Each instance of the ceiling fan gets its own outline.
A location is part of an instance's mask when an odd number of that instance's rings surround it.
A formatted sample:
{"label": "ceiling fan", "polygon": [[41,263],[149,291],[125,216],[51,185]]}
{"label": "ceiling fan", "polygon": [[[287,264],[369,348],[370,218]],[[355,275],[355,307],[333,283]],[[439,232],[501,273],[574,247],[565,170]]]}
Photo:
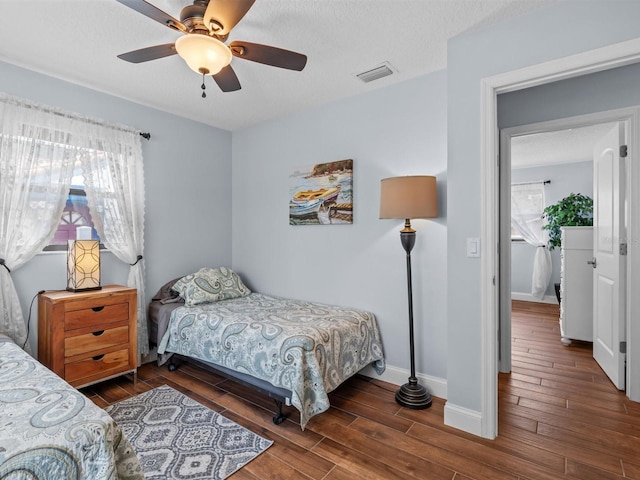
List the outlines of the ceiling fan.
{"label": "ceiling fan", "polygon": [[203,76],[202,96],[206,98],[204,80],[204,75],[211,75],[216,83],[223,92],[237,91],[242,87],[230,63],[233,57],[291,70],[302,71],[307,63],[306,55],[276,47],[242,41],[232,41],[229,45],[225,43],[231,31],[253,5],[256,0],[197,0],[182,9],[178,20],[145,0],[116,0],[120,3],[183,34],[176,42],[148,47],[118,55],[120,59],[134,63],[145,62],[177,54],[184,59],[190,68]]}

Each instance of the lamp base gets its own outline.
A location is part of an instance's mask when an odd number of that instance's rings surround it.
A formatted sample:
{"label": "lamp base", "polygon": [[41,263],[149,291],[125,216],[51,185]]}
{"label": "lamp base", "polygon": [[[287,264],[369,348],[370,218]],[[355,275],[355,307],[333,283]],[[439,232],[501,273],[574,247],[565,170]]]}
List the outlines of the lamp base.
{"label": "lamp base", "polygon": [[423,386],[419,384],[415,378],[409,378],[409,382],[401,386],[400,389],[396,392],[395,399],[397,403],[404,407],[414,409],[425,409],[430,407],[432,403],[432,400],[430,395]]}

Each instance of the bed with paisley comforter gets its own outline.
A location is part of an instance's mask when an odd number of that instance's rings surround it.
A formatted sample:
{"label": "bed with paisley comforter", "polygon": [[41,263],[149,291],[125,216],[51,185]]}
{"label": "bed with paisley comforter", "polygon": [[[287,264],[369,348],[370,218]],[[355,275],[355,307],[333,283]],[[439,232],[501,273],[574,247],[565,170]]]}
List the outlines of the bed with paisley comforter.
{"label": "bed with paisley comforter", "polygon": [[286,400],[300,412],[300,424],[303,429],[309,419],[330,408],[328,393],[369,364],[373,366],[379,375],[385,368],[382,344],[376,318],[371,312],[332,305],[276,297],[249,291],[231,269],[216,269],[206,269],[178,280],[171,288],[186,302],[176,306],[175,297],[169,303],[170,316],[166,332],[159,331],[159,354],[173,353],[192,358],[222,369],[226,375],[236,377],[260,389],[260,383],[275,387],[275,392],[287,392]]}
{"label": "bed with paisley comforter", "polygon": [[108,414],[71,386],[26,353],[7,337],[0,334],[0,480],[24,479],[37,480],[70,479],[140,480],[144,478],[143,471],[134,451],[120,428]]}

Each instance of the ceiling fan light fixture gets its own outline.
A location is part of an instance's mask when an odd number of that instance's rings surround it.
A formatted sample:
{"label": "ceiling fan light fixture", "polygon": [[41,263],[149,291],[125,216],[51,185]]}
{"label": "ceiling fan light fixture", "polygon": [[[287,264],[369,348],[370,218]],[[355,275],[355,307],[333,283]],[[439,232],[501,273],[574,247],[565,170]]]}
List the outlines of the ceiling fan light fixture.
{"label": "ceiling fan light fixture", "polygon": [[195,73],[200,73],[206,72],[207,74],[214,75],[218,73],[232,61],[232,54],[229,48],[222,42],[210,36],[201,34],[187,34],[177,39],[175,43],[176,50],[179,55]]}

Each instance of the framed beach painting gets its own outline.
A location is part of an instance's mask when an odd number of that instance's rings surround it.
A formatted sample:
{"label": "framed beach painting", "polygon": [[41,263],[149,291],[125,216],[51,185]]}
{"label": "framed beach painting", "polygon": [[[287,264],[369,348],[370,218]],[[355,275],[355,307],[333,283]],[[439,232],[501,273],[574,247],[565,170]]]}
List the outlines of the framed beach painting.
{"label": "framed beach painting", "polygon": [[320,225],[353,224],[353,159],[346,159],[337,161],[295,168],[290,175],[289,204],[289,225]]}

